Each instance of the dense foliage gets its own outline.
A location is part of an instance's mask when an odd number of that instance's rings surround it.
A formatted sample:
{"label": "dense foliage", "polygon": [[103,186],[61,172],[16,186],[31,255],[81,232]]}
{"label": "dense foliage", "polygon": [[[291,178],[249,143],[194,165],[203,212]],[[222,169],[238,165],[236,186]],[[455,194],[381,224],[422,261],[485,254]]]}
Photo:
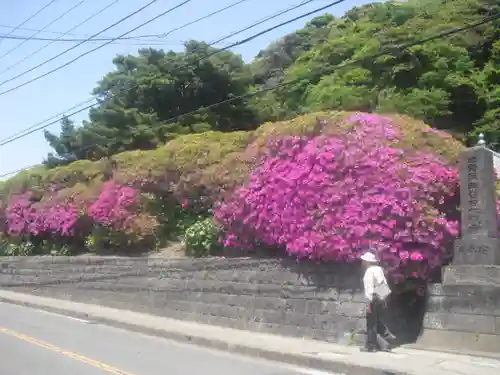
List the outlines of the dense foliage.
{"label": "dense foliage", "polygon": [[[116,69],[104,77],[93,91],[100,104],[90,112],[89,119],[78,126],[69,119],[63,119],[60,136],[46,132],[46,137],[54,151],[45,162],[50,167],[82,159],[96,160],[128,150],[150,150],[182,134],[209,131],[253,130],[262,122],[289,119],[310,111],[337,110],[401,113],[422,120],[436,128],[445,129],[464,141],[481,130],[495,147],[500,137],[499,69],[500,55],[500,21],[496,21],[466,32],[412,47],[396,55],[394,46],[416,41],[456,27],[460,27],[500,12],[500,4],[495,0],[410,0],[405,2],[393,1],[369,4],[354,8],[340,18],[326,15],[315,18],[300,29],[271,44],[247,64],[237,55],[229,51],[220,52],[203,42],[189,41],[182,52],[143,49],[136,55],[118,56],[113,60]],[[282,81],[295,82],[247,99],[232,99],[264,88],[271,88]],[[374,59],[368,57],[386,50],[387,55]],[[229,99],[234,100],[215,107],[208,106]],[[366,59],[361,64],[349,65],[354,60]],[[200,111],[187,116],[180,115],[196,110]],[[345,64],[349,66],[340,69],[334,67]]]}
{"label": "dense foliage", "polygon": [[[171,239],[182,238],[192,255],[208,255],[217,249],[220,229],[225,246],[280,248],[297,257],[353,261],[366,246],[375,246],[388,269],[423,275],[449,258],[449,245],[457,233],[457,159],[468,137],[483,130],[490,141],[500,140],[499,64],[500,49],[498,21],[469,32],[407,49],[403,54],[391,54],[337,70],[333,67],[364,58],[396,44],[414,41],[434,33],[471,22],[500,11],[497,0],[412,0],[371,4],[353,9],[340,19],[327,14],[313,20],[304,27],[267,47],[249,64],[230,51],[220,53],[201,42],[190,41],[181,53],[144,49],[136,56],[117,56],[114,61],[116,69],[105,76],[94,91],[99,104],[89,115],[89,119],[78,126],[64,117],[60,135],[44,134],[54,150],[43,165],[23,172],[0,184],[0,250],[7,254],[60,254],[160,248]],[[216,107],[210,105],[283,82],[295,82],[247,99],[237,99]],[[196,109],[196,114],[180,116]]]}
{"label": "dense foliage", "polygon": [[[167,120],[198,109],[247,93],[251,77],[248,67],[238,55],[228,51],[215,54],[216,50],[205,43],[192,41],[187,43],[183,53],[166,52],[149,48],[139,50],[138,56],[118,56],[113,61],[117,69],[106,75],[99,83],[93,93],[102,104],[89,112],[89,121],[85,121],[78,128],[68,117],[62,120],[61,134],[57,136],[47,131],[44,135],[56,154],[49,154],[46,163],[49,167],[82,159],[96,160],[128,150],[140,149],[145,150],[153,149],[181,134],[197,133],[210,130],[225,131],[244,130],[255,128],[255,118],[250,107],[245,100],[239,99],[206,111],[171,121]],[[202,58],[212,54],[210,58]]]}
{"label": "dense foliage", "polygon": [[[391,189],[399,184],[415,194],[428,182],[427,193],[413,196],[420,200],[421,206],[414,207],[416,218],[428,212],[430,197],[453,192],[453,170],[463,146],[448,134],[431,128],[421,122],[399,115],[383,116],[342,112],[322,112],[298,117],[289,121],[264,124],[253,132],[205,133],[180,136],[155,150],[126,152],[96,162],[82,161],[51,169],[37,167],[19,174],[0,186],[3,197],[0,214],[5,217],[3,239],[17,247],[3,247],[6,253],[62,253],[145,250],[163,246],[169,240],[181,237],[193,255],[205,255],[218,249],[215,238],[220,229],[212,223],[212,205],[241,203],[241,186],[260,175],[262,186],[273,186],[275,178],[290,179],[286,173],[293,173],[293,157],[316,159],[314,145],[318,146],[318,153],[334,144],[338,155],[347,153],[368,166],[373,179],[376,171],[387,173],[376,180],[364,180],[362,175],[339,181],[338,189],[358,189],[359,198],[363,197],[363,189],[383,179],[393,179],[396,185],[386,184],[384,192],[386,199],[399,199],[399,190],[389,194]],[[287,153],[290,142],[298,142],[299,146],[287,159],[279,159],[285,168],[279,173],[268,166],[276,153]],[[333,174],[324,180],[332,184],[350,167],[342,157],[329,166]],[[322,197],[322,181],[311,187],[309,183],[319,177],[306,175],[297,188],[314,191],[318,200]],[[436,254],[435,262],[441,260],[446,238],[442,238],[443,248],[433,242],[427,251],[420,250],[423,255]],[[410,184],[396,167],[405,162],[412,167],[404,172],[417,179]],[[227,230],[233,230],[238,223],[220,217],[221,208],[217,210],[219,220]],[[272,243],[264,234],[254,232],[256,241]],[[303,255],[294,250],[294,246],[282,241],[274,244],[286,246],[295,255]],[[449,221],[456,213],[456,207],[451,204]],[[388,144],[383,136],[388,131],[393,137]],[[447,224],[434,223],[435,229],[448,228]],[[385,164],[393,162],[394,169],[387,169]],[[237,206],[234,211],[224,210],[228,214],[237,214]],[[439,218],[440,212],[432,212],[433,217]],[[311,250],[310,256],[315,258],[319,255]],[[393,147],[397,152],[384,154]],[[417,158],[418,153],[428,156]]]}
{"label": "dense foliage", "polygon": [[281,246],[294,256],[301,258],[325,259],[353,262],[369,247],[377,248],[381,259],[391,270],[401,270],[400,266],[410,260],[426,260],[425,266],[418,269],[419,275],[425,275],[429,269],[442,265],[458,232],[456,194],[458,186],[458,175],[456,169],[430,154],[405,151],[394,146],[402,134],[388,118],[371,115],[356,114],[345,120],[354,127],[341,136],[287,137],[272,141],[260,166],[253,171],[248,184],[241,188],[217,209],[215,217],[226,228],[225,246],[247,247],[257,241],[269,246]]}
{"label": "dense foliage", "polygon": [[197,221],[188,228],[187,229],[184,236],[184,240],[186,248],[186,252],[190,255],[199,256],[207,256],[213,254],[218,246],[220,232],[218,227],[214,223],[212,218],[205,218]]}

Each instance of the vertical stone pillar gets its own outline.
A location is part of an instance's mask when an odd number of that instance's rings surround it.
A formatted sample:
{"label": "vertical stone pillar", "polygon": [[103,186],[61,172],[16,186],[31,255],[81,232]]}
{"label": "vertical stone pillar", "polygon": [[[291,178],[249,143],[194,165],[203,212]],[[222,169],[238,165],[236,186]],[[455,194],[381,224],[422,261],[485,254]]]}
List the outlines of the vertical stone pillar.
{"label": "vertical stone pillar", "polygon": [[500,240],[498,234],[496,206],[496,178],[493,165],[493,153],[485,147],[477,146],[467,150],[460,156],[460,180],[461,238],[455,242],[454,251],[453,265],[500,265]]}
{"label": "vertical stone pillar", "polygon": [[495,178],[493,152],[484,146],[484,142],[481,136],[478,146],[464,151],[460,158],[460,196],[461,218],[461,238],[455,241],[453,262],[444,269],[442,285],[436,284],[430,288],[429,302],[424,324],[426,338],[420,341],[427,347],[442,346],[464,350],[481,351],[498,353],[500,345],[500,319],[498,315],[500,288],[500,242],[497,225]]}

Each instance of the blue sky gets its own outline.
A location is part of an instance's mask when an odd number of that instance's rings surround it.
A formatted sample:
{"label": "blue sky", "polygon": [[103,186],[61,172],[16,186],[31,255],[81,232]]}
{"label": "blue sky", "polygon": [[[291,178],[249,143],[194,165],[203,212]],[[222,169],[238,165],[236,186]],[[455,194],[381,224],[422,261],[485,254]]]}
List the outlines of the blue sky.
{"label": "blue sky", "polygon": [[[124,41],[105,47],[82,58],[64,69],[14,91],[0,96],[1,119],[0,126],[0,139],[4,139],[21,130],[60,113],[85,100],[91,98],[90,94],[97,81],[113,68],[112,59],[118,54],[134,54],[138,48],[147,47],[151,42]],[[169,35],[166,39],[153,39],[155,47],[182,51],[182,42],[189,39],[213,41],[276,12],[301,2],[303,0],[249,0],[229,10]],[[50,150],[41,131],[0,147],[0,175],[41,162]],[[22,63],[18,62],[47,43],[43,41],[29,41],[0,59],[0,72],[10,68],[0,76],[0,82],[7,80],[60,53],[70,47],[71,43],[56,42]],[[192,0],[189,4],[130,35],[161,34],[231,4],[237,0]],[[121,0],[105,12],[75,30],[64,38],[80,37],[85,38],[101,30],[144,5],[151,0]],[[20,0],[3,2],[0,17],[0,34],[6,34],[48,2],[50,0]],[[67,31],[114,0],[87,0],[45,30],[51,32],[40,32],[37,37],[59,37],[57,33]],[[303,26],[307,18],[276,30],[235,49],[248,62],[263,48],[283,35]],[[150,7],[102,35],[112,37],[124,33],[183,0],[160,0]],[[0,92],[23,83],[58,66],[95,47],[96,43],[87,43],[50,63],[0,87]],[[29,29],[41,29],[82,0],[58,0],[23,27]],[[298,10],[272,20],[229,41],[234,42],[286,20],[327,4],[331,0],[316,0]],[[369,2],[365,0],[347,0],[346,2],[330,8],[329,12],[339,16],[354,6]],[[0,43],[0,57],[18,45],[21,41],[2,39]],[[11,35],[31,36],[35,31],[15,30]],[[86,117],[86,112],[72,118],[78,122]],[[47,129],[57,132],[60,125],[56,124]]]}

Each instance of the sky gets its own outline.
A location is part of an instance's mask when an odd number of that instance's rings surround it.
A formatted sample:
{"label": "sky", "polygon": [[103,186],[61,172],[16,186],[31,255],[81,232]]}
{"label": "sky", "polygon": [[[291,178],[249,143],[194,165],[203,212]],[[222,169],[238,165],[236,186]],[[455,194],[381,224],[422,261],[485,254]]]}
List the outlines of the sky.
{"label": "sky", "polygon": [[[114,69],[111,59],[120,54],[135,54],[139,48],[150,46],[167,50],[181,51],[183,40],[200,40],[211,42],[291,6],[301,3],[304,0],[247,0],[233,8],[170,34],[166,38],[155,37],[139,40],[121,41],[106,46],[81,58],[62,69],[16,90],[3,94],[7,90],[45,73],[104,43],[100,42],[85,43],[60,57],[9,82],[5,82],[77,44],[68,42],[55,42],[42,49],[49,41],[25,41],[0,38],[0,142],[18,132],[57,115],[92,97],[91,93],[97,82],[107,73]],[[34,37],[57,38],[115,0],[57,0],[17,30],[12,30],[51,1],[49,0],[4,1],[0,8],[0,35],[30,37],[41,29]],[[50,150],[41,130],[11,143],[0,146],[0,176],[41,162]],[[238,0],[191,0],[191,2],[126,36],[160,35],[236,2]],[[233,50],[249,61],[268,44],[301,27],[309,20],[326,12],[340,16],[353,7],[370,2],[366,0],[346,0],[345,2],[275,30]],[[105,11],[61,38],[87,38],[137,10],[152,0],[119,0]],[[185,0],[158,0],[156,3],[104,33],[98,37],[114,37],[122,34]],[[287,20],[334,2],[331,0],[317,0],[296,10],[271,20],[223,43],[235,42]],[[71,118],[78,123],[87,118],[87,111]],[[59,123],[46,128],[56,134],[59,130]]]}

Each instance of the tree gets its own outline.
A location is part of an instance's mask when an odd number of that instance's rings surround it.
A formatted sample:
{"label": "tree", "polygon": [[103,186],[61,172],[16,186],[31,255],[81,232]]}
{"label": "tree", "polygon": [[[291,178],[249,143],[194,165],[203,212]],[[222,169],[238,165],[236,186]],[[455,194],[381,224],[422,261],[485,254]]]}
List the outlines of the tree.
{"label": "tree", "polygon": [[61,165],[67,164],[79,158],[73,152],[82,145],[74,143],[77,141],[77,132],[73,121],[66,116],[64,116],[61,121],[61,131],[59,136],[56,136],[48,131],[46,129],[44,133],[45,138],[49,144],[55,151],[56,155],[49,153],[46,160],[45,159],[44,164],[51,168]]}
{"label": "tree", "polygon": [[[142,149],[152,149],[178,135],[210,130],[228,131],[253,129],[256,125],[255,116],[245,99],[239,99],[205,110],[199,110],[220,102],[244,95],[248,92],[251,76],[241,57],[231,52],[226,51],[215,54],[218,50],[210,47],[205,43],[191,41],[185,44],[185,51],[181,53],[166,52],[149,48],[140,50],[138,56],[118,56],[113,60],[116,69],[105,76],[93,91],[100,104],[89,112],[89,120],[84,122],[77,129],[73,124],[68,128],[63,122],[60,136],[47,132],[46,137],[58,156],[50,155],[47,160],[48,166],[57,164],[56,160],[66,161],[83,158],[96,159],[127,150]],[[192,111],[199,111],[191,115],[181,116]]]}
{"label": "tree", "polygon": [[[113,61],[116,68],[100,80],[93,93],[100,104],[89,112],[89,120],[77,126],[63,122],[60,135],[45,134],[55,153],[48,156],[45,164],[52,166],[80,159],[96,159],[127,150],[153,149],[179,135],[214,130],[224,131],[251,130],[263,122],[288,119],[304,113],[320,110],[360,110],[370,112],[395,112],[412,116],[464,139],[481,131],[487,133],[488,140],[500,149],[499,92],[500,21],[495,21],[470,30],[401,50],[399,46],[433,36],[440,32],[463,26],[500,12],[500,3],[495,0],[410,0],[406,2],[393,1],[369,4],[353,8],[340,18],[328,14],[312,19],[302,28],[272,43],[247,64],[235,53],[216,49],[203,42],[188,41],[183,52],[166,51],[147,48],[139,50],[137,55],[117,56]],[[388,52],[374,59],[382,51]]]}
{"label": "tree", "polygon": [[[437,33],[477,21],[500,11],[499,3],[492,0],[465,0],[447,1],[413,0],[406,2],[390,2],[369,4],[351,9],[340,19],[330,18],[327,24],[319,23],[321,30],[328,30],[327,38],[307,48],[284,70],[279,80],[287,84],[277,87],[273,94],[267,94],[255,103],[258,112],[268,114],[272,119],[288,117],[276,109],[282,107],[289,117],[306,112],[328,109],[356,110],[403,113],[421,119],[440,129],[444,129],[461,136],[475,134],[479,128],[500,142],[500,134],[495,135],[498,122],[498,77],[495,72],[498,64],[495,60],[495,41],[500,37],[498,20],[463,33],[412,47],[400,52],[394,47],[419,40]],[[375,59],[370,57],[385,50],[387,54]]]}

